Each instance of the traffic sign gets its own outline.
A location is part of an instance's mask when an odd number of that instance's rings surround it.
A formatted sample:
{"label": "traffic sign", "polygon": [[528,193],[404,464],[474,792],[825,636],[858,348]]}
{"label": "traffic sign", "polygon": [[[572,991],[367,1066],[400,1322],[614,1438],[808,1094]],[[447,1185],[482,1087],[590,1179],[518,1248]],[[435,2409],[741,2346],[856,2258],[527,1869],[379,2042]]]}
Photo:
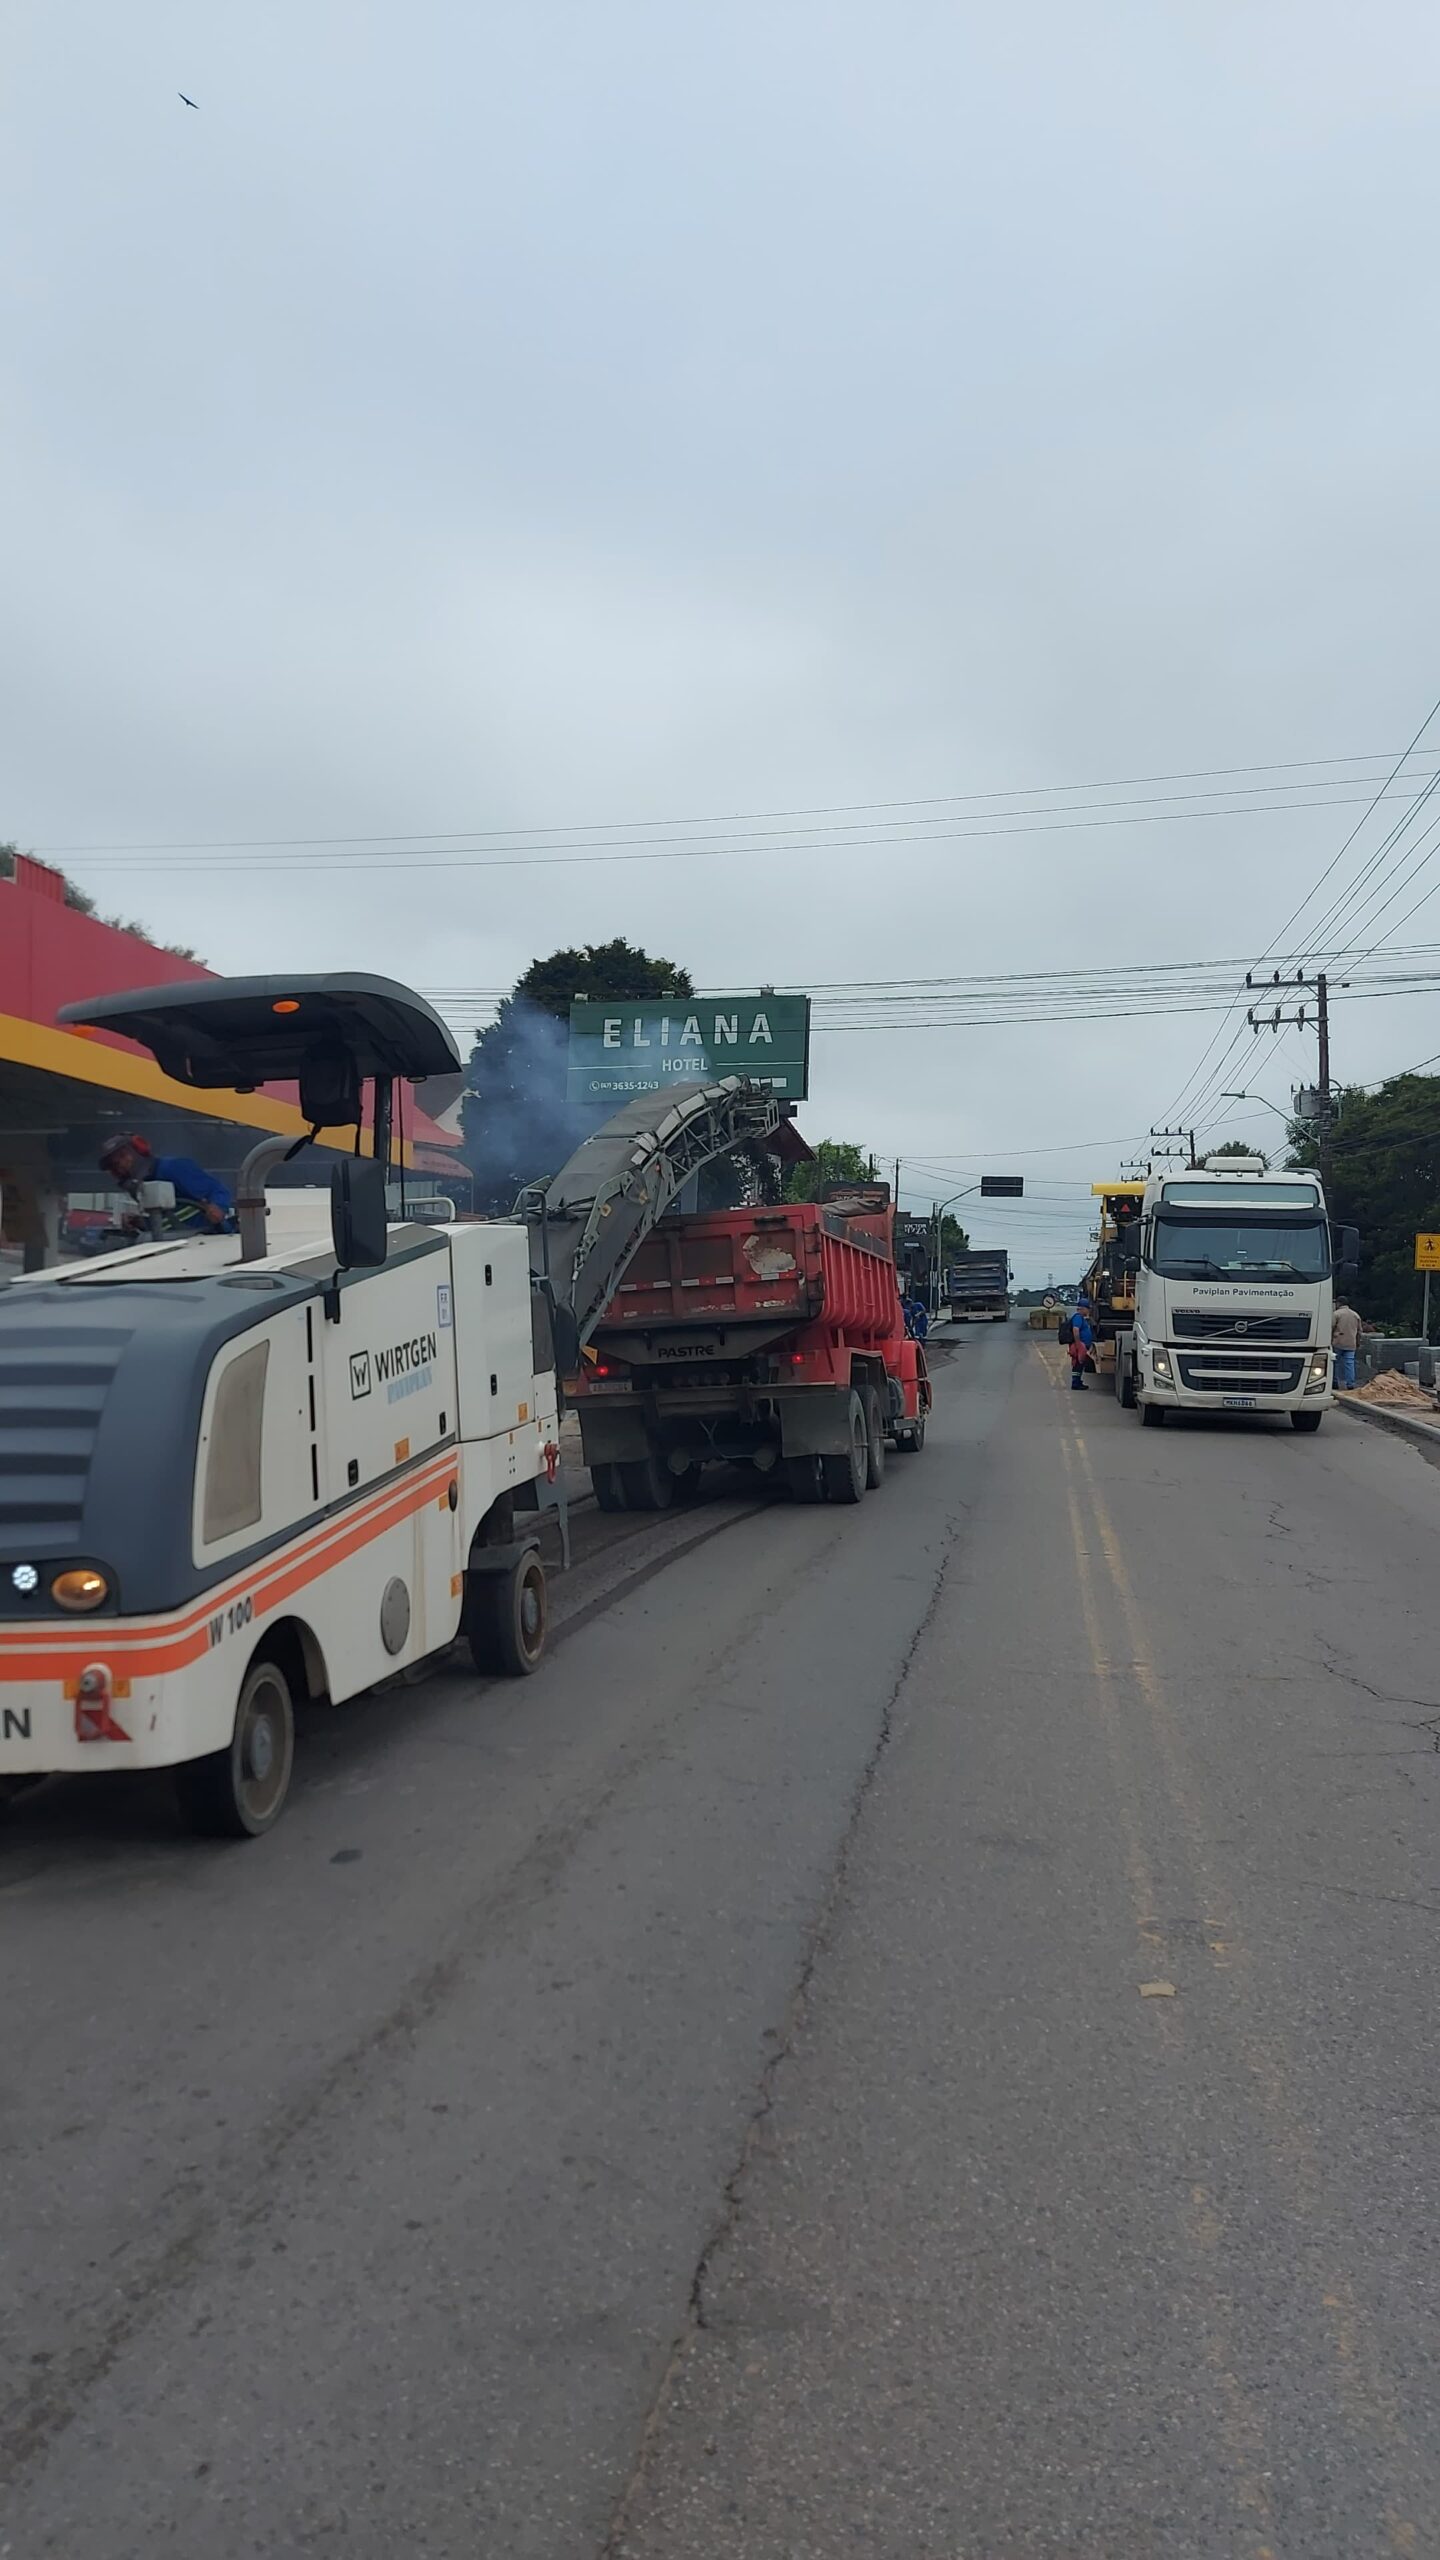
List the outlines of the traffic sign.
{"label": "traffic sign", "polygon": [[1434,1233],[1416,1234],[1414,1268],[1418,1271],[1440,1269],[1440,1234]]}

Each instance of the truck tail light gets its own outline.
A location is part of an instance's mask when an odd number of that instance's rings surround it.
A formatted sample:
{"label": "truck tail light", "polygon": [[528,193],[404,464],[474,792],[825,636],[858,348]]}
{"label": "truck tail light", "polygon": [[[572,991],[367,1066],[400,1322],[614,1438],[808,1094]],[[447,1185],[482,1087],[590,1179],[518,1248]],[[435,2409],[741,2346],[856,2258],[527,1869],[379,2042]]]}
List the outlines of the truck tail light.
{"label": "truck tail light", "polygon": [[114,1686],[109,1665],[91,1664],[80,1674],[75,1703],[75,1730],[78,1741],[129,1741],[131,1737],[115,1718],[113,1712]]}

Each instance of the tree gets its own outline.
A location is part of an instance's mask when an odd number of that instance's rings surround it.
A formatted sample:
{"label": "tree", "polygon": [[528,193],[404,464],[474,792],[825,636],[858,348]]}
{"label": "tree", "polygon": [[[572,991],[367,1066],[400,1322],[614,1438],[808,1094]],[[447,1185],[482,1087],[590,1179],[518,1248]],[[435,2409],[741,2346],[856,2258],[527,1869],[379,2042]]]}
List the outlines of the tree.
{"label": "tree", "polygon": [[941,1235],[940,1258],[942,1269],[957,1255],[970,1250],[970,1240],[968,1232],[954,1216],[948,1212],[943,1215],[941,1222]]}
{"label": "tree", "polygon": [[555,1173],[604,1113],[602,1108],[577,1109],[568,1103],[566,1089],[569,1007],[578,994],[596,1001],[693,995],[688,972],[617,937],[604,945],[565,948],[533,961],[498,1007],[497,1020],[478,1034],[470,1057],[461,1117],[466,1157],[476,1178],[476,1207],[492,1214],[506,1214],[524,1185]]}
{"label": "tree", "polygon": [[[1361,1312],[1373,1322],[1402,1333],[1418,1327],[1421,1282],[1413,1267],[1415,1234],[1440,1231],[1440,1078],[1407,1073],[1387,1080],[1374,1094],[1350,1088],[1340,1094],[1327,1202],[1333,1222],[1357,1226],[1360,1236],[1360,1277],[1354,1293]],[[1292,1124],[1290,1162],[1311,1168],[1319,1163],[1314,1128]]]}
{"label": "tree", "polygon": [[812,1161],[803,1161],[791,1167],[785,1181],[785,1198],[795,1201],[813,1201],[832,1183],[870,1180],[875,1178],[872,1160],[864,1149],[851,1142],[822,1139],[815,1144]]}
{"label": "tree", "polygon": [[1232,1139],[1217,1147],[1206,1150],[1207,1155],[1222,1157],[1238,1157],[1253,1158],[1258,1156],[1260,1163],[1268,1169],[1269,1159],[1261,1150],[1237,1139]]}

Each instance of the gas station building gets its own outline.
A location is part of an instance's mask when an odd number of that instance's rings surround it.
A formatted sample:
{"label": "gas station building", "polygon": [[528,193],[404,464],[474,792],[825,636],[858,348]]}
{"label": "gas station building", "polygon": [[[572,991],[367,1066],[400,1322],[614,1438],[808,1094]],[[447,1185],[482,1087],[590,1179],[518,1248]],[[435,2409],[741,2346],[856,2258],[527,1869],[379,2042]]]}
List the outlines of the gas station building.
{"label": "gas station building", "polygon": [[[263,1135],[305,1135],[294,1087],[275,1084],[252,1092],[195,1092],[166,1078],[148,1052],[112,1035],[57,1028],[56,1014],[66,1004],[149,986],[210,979],[215,972],[67,905],[64,875],[30,857],[16,856],[12,877],[0,876],[0,1244],[20,1250],[26,1270],[45,1266],[60,1254],[68,1202],[100,1195],[108,1186],[96,1162],[106,1138],[135,1130],[158,1153],[188,1154],[230,1186],[249,1148]],[[424,1187],[450,1192],[463,1207],[471,1188],[458,1145],[403,1087],[397,1095],[396,1156]],[[354,1132],[328,1131],[294,1170],[297,1180],[327,1179],[330,1162],[353,1149]]]}

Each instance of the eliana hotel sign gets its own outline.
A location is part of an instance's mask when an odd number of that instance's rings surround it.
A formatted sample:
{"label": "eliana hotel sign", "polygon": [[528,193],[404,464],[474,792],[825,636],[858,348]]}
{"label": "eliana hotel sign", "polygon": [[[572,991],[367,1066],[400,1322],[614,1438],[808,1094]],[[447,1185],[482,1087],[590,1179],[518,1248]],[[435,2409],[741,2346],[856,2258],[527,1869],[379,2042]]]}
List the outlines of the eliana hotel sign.
{"label": "eliana hotel sign", "polygon": [[793,1102],[807,1095],[810,997],[762,990],[751,994],[605,1002],[575,1001],[570,1008],[568,1091],[571,1102],[606,1102],[613,1108],[630,1096],[677,1085],[714,1082],[731,1075],[745,1075]]}

